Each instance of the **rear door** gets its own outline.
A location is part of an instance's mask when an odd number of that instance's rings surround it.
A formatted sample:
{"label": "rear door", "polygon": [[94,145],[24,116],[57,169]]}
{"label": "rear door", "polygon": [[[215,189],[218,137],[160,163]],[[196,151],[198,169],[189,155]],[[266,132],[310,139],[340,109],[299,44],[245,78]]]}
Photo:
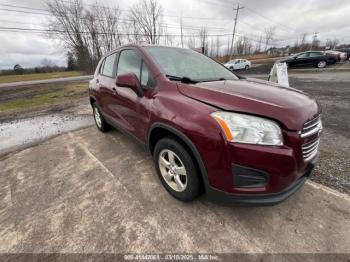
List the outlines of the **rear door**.
{"label": "rear door", "polygon": [[324,57],[323,53],[319,52],[310,52],[309,55],[308,65],[312,66],[318,64],[319,61],[324,60],[325,60]]}
{"label": "rear door", "polygon": [[237,70],[238,69],[242,69],[243,67],[243,60],[239,59],[241,60],[238,60]]}
{"label": "rear door", "polygon": [[96,80],[96,82],[99,86],[100,93],[100,97],[99,106],[103,113],[109,117],[115,118],[117,116],[113,112],[113,103],[115,92],[115,86],[116,68],[116,64],[118,53],[113,53],[105,58],[100,69],[99,74]]}

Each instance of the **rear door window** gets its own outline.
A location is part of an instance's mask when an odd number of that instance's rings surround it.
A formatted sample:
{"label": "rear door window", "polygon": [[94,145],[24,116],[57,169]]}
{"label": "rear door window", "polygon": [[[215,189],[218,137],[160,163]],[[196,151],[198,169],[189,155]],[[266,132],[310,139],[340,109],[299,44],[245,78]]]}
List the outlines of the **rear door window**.
{"label": "rear door window", "polygon": [[322,53],[318,52],[311,52],[310,55],[310,57],[317,57],[322,55]]}

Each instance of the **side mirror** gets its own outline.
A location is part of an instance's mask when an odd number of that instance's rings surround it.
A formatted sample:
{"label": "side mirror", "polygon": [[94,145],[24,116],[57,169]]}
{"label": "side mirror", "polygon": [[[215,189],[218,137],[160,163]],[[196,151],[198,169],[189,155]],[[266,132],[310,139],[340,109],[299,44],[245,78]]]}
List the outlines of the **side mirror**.
{"label": "side mirror", "polygon": [[122,74],[116,77],[116,85],[122,87],[126,87],[131,89],[140,97],[142,97],[143,96],[143,92],[140,81],[139,80],[137,76],[133,73],[125,73],[127,74]]}

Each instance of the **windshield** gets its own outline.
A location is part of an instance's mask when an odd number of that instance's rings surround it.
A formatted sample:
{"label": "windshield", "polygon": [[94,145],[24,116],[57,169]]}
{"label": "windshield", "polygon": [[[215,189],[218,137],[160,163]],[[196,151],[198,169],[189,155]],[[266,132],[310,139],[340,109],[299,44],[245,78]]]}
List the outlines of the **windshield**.
{"label": "windshield", "polygon": [[223,66],[219,64],[207,57],[199,53],[189,49],[172,48],[168,47],[149,46],[145,48],[148,52],[155,60],[163,70],[166,75],[172,76],[180,78],[186,77],[187,78],[197,82],[209,81],[228,80],[237,80],[238,78],[230,71]]}

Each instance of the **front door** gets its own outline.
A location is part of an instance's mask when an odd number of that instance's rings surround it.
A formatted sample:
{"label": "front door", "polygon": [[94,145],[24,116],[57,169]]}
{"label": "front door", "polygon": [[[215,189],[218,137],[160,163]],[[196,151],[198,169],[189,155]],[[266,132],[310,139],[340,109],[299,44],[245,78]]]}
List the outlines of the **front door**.
{"label": "front door", "polygon": [[294,62],[294,66],[303,66],[308,64],[309,60],[309,53],[304,53],[299,55],[298,55],[295,60]]}
{"label": "front door", "polygon": [[134,135],[141,140],[144,140],[147,134],[150,116],[149,113],[149,100],[151,99],[150,95],[152,94],[153,90],[152,86],[153,82],[152,77],[140,54],[136,50],[130,49],[126,49],[121,52],[118,60],[117,71],[117,76],[128,73],[134,73],[138,78],[143,88],[144,95],[139,97],[131,88],[116,86],[116,95],[115,100],[117,105],[114,109],[116,114],[118,114],[120,122],[118,124],[123,128]]}

